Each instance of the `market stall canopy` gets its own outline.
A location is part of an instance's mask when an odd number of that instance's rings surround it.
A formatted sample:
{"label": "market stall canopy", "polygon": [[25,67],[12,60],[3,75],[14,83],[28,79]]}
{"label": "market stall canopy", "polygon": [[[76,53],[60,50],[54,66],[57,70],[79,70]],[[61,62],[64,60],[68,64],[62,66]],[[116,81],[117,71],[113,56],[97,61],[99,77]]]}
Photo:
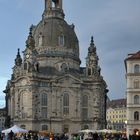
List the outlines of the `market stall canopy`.
{"label": "market stall canopy", "polygon": [[81,130],[77,132],[81,133],[94,133],[98,131],[96,130],[84,129],[86,130]]}
{"label": "market stall canopy", "polygon": [[102,130],[98,130],[99,133],[117,133],[119,131],[115,130],[103,129]]}
{"label": "market stall canopy", "polygon": [[13,127],[3,130],[2,129],[2,133],[3,133],[7,134],[11,132],[12,129],[12,132],[17,133],[25,133],[29,131],[25,129],[23,129],[21,128],[16,125],[13,126]]}

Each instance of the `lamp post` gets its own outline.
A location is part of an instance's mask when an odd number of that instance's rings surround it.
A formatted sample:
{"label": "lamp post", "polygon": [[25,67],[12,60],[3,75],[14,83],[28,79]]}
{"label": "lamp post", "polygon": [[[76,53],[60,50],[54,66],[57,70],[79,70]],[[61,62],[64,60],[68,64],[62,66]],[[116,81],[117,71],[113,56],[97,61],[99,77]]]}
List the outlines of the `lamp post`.
{"label": "lamp post", "polygon": [[124,121],[125,127],[126,131],[127,129],[127,120]]}
{"label": "lamp post", "polygon": [[52,140],[52,117],[50,117],[50,135],[49,140]]}

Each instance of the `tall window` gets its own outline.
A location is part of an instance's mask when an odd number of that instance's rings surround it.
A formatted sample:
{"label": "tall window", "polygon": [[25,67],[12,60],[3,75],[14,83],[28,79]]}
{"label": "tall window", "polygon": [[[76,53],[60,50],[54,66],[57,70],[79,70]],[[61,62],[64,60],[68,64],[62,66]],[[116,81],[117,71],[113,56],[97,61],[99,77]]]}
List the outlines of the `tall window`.
{"label": "tall window", "polygon": [[137,111],[135,112],[134,113],[134,120],[139,120],[139,112]]}
{"label": "tall window", "polygon": [[135,80],[134,83],[134,88],[139,88],[139,80]]}
{"label": "tall window", "polygon": [[43,93],[41,99],[41,105],[43,106],[47,106],[47,94],[45,93]]}
{"label": "tall window", "polygon": [[91,68],[88,68],[88,75],[91,75]]}
{"label": "tall window", "polygon": [[82,117],[81,115],[82,119],[87,119],[88,117],[88,97],[89,96],[86,95],[82,96],[82,115],[81,113]]}
{"label": "tall window", "polygon": [[41,32],[39,35],[38,41],[38,45],[41,46],[42,44],[42,39],[43,37]]}
{"label": "tall window", "polygon": [[43,118],[46,118],[47,116],[47,110],[48,100],[47,95],[48,94],[45,93],[41,94],[41,114]]}
{"label": "tall window", "polygon": [[27,70],[27,63],[25,61],[24,66],[24,70]]}
{"label": "tall window", "polygon": [[140,71],[139,65],[137,63],[134,67],[134,73],[139,73]]}
{"label": "tall window", "polygon": [[139,97],[140,96],[136,95],[134,97],[134,104],[139,104]]}
{"label": "tall window", "polygon": [[63,96],[63,115],[68,115],[69,113],[69,97],[68,93],[65,93]]}
{"label": "tall window", "polygon": [[60,35],[58,38],[58,45],[60,46],[64,46],[64,35]]}

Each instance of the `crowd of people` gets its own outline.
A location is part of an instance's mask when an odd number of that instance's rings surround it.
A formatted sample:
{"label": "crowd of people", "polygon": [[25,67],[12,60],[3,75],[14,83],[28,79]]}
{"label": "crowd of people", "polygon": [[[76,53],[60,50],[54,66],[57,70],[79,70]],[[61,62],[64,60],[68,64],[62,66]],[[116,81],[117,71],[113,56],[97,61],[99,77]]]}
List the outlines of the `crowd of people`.
{"label": "crowd of people", "polygon": [[126,135],[127,134],[116,134],[104,133],[106,134],[100,133],[84,133],[68,134],[69,133],[61,134],[53,134],[43,135],[37,132],[33,132],[23,133],[15,134],[11,131],[10,133],[6,134],[2,133],[0,137],[0,140],[127,140]]}
{"label": "crowd of people", "polygon": [[123,134],[119,133],[90,133],[86,134],[81,134],[76,137],[80,137],[79,138],[75,138],[72,140],[128,140],[126,135],[124,132]]}
{"label": "crowd of people", "polygon": [[88,133],[84,133],[68,134],[69,133],[61,134],[51,134],[49,133],[45,135],[43,135],[37,132],[30,132],[30,131],[27,133],[21,133],[15,134],[11,131],[10,133],[6,134],[2,133],[0,136],[0,140],[140,140],[140,135],[139,135],[140,133],[137,132],[127,138],[126,133],[96,133],[98,132],[92,133],[93,132]]}

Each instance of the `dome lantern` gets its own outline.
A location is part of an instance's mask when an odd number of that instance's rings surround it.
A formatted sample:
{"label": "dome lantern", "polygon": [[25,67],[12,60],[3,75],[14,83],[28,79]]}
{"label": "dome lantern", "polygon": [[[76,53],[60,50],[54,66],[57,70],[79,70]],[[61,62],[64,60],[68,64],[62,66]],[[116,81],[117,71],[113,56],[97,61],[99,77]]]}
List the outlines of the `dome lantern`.
{"label": "dome lantern", "polygon": [[63,19],[64,19],[64,15],[65,16],[63,12],[62,5],[62,0],[45,0],[45,9],[43,14],[43,18],[57,17]]}

